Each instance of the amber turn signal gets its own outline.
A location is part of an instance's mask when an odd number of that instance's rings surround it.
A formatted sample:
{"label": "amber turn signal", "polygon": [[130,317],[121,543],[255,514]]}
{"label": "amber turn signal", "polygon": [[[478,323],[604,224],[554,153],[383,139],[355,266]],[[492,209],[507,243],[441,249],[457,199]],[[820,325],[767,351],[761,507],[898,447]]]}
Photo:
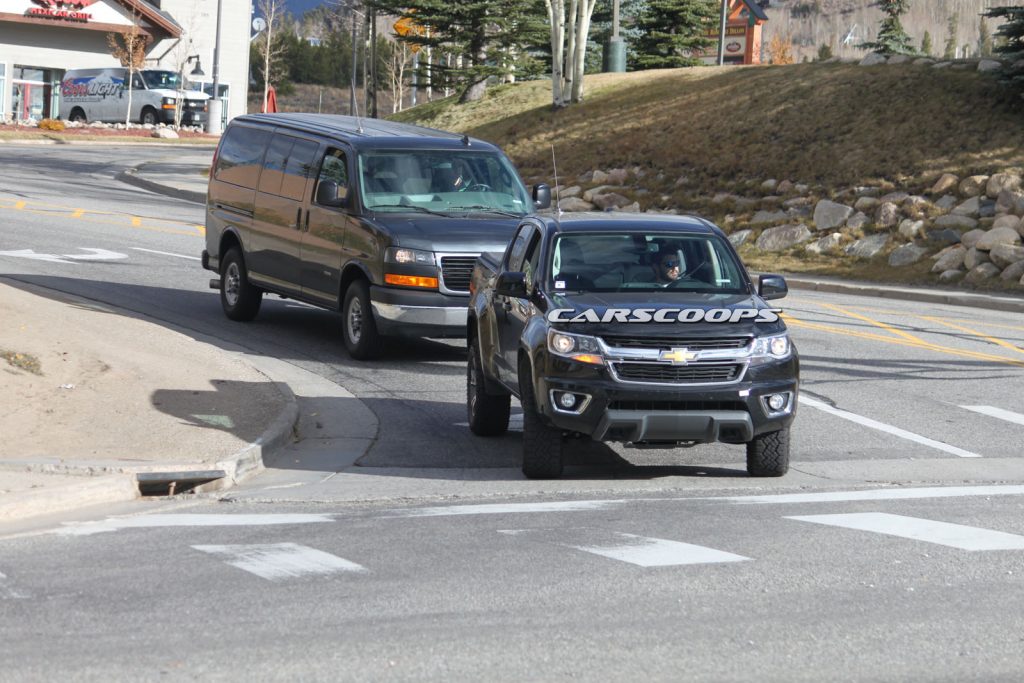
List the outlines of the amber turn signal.
{"label": "amber turn signal", "polygon": [[436,289],[438,288],[438,279],[434,277],[417,276],[386,273],[384,277],[385,284],[413,287]]}

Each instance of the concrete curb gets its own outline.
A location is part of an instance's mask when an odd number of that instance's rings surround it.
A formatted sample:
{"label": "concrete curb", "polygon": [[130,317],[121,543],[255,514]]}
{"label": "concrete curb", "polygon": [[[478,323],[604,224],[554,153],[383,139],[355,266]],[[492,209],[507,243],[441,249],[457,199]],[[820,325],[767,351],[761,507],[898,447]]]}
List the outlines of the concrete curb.
{"label": "concrete curb", "polygon": [[832,293],[849,294],[899,300],[962,306],[1010,312],[1024,312],[1024,298],[939,290],[938,291],[892,287],[878,285],[816,280],[786,275],[786,281],[791,289],[809,290]]}
{"label": "concrete curb", "polygon": [[121,172],[114,178],[118,181],[156,193],[205,205],[206,201],[206,193],[172,187],[136,176],[137,172],[143,170],[147,164],[141,164],[129,170]]}
{"label": "concrete curb", "polygon": [[35,490],[6,494],[0,500],[0,522],[9,522],[49,514],[64,512],[92,505],[107,504],[130,501],[140,497],[134,474],[114,474],[97,477],[82,477],[83,482],[70,482],[63,485],[45,487]]}

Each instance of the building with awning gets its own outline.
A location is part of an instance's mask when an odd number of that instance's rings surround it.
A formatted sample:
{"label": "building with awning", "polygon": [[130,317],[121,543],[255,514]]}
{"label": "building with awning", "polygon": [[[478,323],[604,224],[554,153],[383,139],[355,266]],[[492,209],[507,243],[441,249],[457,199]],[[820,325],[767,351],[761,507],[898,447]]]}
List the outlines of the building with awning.
{"label": "building with awning", "polygon": [[184,75],[191,88],[212,93],[217,8],[221,6],[221,37],[219,71],[225,121],[245,112],[248,88],[251,0],[0,0],[0,119],[14,120],[66,117],[68,113],[59,111],[59,87],[64,73],[69,69],[118,67],[121,63],[112,55],[107,35],[130,30],[134,22],[149,39],[145,67],[170,70]]}
{"label": "building with awning", "polygon": [[[769,20],[764,8],[768,3],[761,0],[729,0],[724,47],[724,64],[729,65],[761,64],[762,40],[762,26]],[[717,64],[719,37],[719,26],[717,25],[706,33],[707,37],[713,41],[713,45],[701,53],[700,58],[705,64]]]}

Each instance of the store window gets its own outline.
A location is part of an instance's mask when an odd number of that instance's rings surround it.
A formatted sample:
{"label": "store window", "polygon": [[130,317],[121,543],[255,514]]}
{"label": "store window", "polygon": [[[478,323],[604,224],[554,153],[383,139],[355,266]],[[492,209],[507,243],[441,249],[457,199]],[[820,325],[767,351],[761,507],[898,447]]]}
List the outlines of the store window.
{"label": "store window", "polygon": [[12,71],[12,116],[17,120],[33,119],[38,120],[51,117],[52,112],[56,111],[57,91],[54,85],[54,79],[59,78],[58,73],[53,70],[29,66],[15,65]]}

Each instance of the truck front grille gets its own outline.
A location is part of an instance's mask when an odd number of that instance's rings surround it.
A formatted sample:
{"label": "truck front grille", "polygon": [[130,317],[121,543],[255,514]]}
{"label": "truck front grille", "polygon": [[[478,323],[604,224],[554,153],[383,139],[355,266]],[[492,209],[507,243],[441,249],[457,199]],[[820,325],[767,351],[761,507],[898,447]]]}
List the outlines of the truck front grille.
{"label": "truck front grille", "polygon": [[665,411],[747,411],[747,406],[741,401],[685,400],[672,401],[666,400],[621,400],[609,402],[609,410],[624,410],[650,412]]}
{"label": "truck front grille", "polygon": [[743,349],[751,343],[751,336],[711,338],[650,337],[629,337],[606,336],[601,337],[608,346],[622,348],[657,349],[686,348],[690,350],[713,350]]}
{"label": "truck front grille", "polygon": [[472,272],[477,259],[475,255],[467,256],[441,256],[441,278],[443,288],[451,292],[468,294]]}
{"label": "truck front grille", "polygon": [[678,366],[662,363],[628,362],[620,362],[610,364],[615,376],[621,381],[632,382],[678,384],[702,384],[734,382],[742,376],[746,364],[740,363],[717,364],[705,363]]}

